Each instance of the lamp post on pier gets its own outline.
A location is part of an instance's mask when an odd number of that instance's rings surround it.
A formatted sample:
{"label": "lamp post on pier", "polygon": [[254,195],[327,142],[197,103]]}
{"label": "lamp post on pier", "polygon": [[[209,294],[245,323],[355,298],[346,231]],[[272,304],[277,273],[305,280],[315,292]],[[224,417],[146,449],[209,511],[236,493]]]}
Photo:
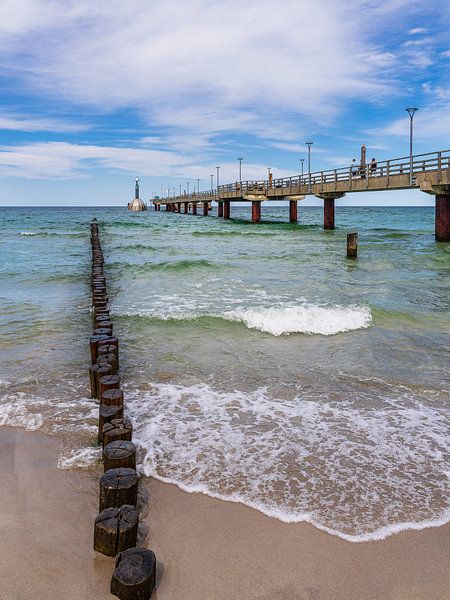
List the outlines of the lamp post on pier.
{"label": "lamp post on pier", "polygon": [[200,191],[200,180],[201,179],[197,178],[197,195],[199,195]]}
{"label": "lamp post on pier", "polygon": [[216,179],[217,189],[219,186],[219,176],[220,166],[216,166]]}
{"label": "lamp post on pier", "polygon": [[409,183],[410,188],[413,182],[413,121],[414,115],[418,108],[416,107],[409,107],[405,109],[407,113],[408,112],[410,119],[409,141],[410,143],[410,164]]}
{"label": "lamp post on pier", "polygon": [[305,143],[308,147],[308,182],[309,180],[308,187],[308,191],[310,194],[312,189],[311,186],[311,164],[310,160],[311,152],[311,145],[314,143],[311,141],[306,141]]}
{"label": "lamp post on pier", "polygon": [[187,194],[189,197],[190,189],[190,182],[187,182]]}
{"label": "lamp post on pier", "polygon": [[304,163],[305,159],[304,158],[300,158],[301,168],[301,181],[303,184],[304,167]]}
{"label": "lamp post on pier", "polygon": [[242,157],[238,157],[237,159],[239,162],[239,177],[240,189],[242,189],[242,163],[243,159]]}
{"label": "lamp post on pier", "polygon": [[181,197],[182,190],[182,186],[180,183],[179,185],[179,196]]}
{"label": "lamp post on pier", "polygon": [[213,190],[214,185],[213,181],[214,179],[214,175],[212,174],[210,174],[211,186],[211,190]]}

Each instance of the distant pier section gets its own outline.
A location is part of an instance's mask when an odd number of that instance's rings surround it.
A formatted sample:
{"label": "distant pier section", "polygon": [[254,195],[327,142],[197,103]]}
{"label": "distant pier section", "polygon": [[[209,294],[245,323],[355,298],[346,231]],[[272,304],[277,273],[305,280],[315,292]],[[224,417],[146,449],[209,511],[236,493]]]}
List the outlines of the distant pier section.
{"label": "distant pier section", "polygon": [[147,210],[147,206],[144,201],[140,199],[139,194],[139,180],[140,179],[136,178],[135,183],[135,195],[134,199],[130,202],[128,204],[128,210],[136,212],[145,211]]}

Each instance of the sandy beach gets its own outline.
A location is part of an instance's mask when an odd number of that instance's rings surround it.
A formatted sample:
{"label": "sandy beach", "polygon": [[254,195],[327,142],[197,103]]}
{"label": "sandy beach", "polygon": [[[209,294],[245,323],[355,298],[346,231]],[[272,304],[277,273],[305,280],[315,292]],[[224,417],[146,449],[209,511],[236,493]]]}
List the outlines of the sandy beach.
{"label": "sandy beach", "polygon": [[[227,599],[276,600],[442,600],[448,597],[450,582],[448,559],[450,548],[450,526],[399,534],[380,542],[350,543],[322,532],[307,524],[284,524],[244,506],[217,500],[198,494],[188,494],[169,484],[147,480],[150,501],[143,528],[148,528],[148,545],[157,553],[159,586],[154,596],[156,600],[223,600]],[[114,560],[96,554],[92,548],[92,525],[97,511],[99,471],[61,471],[56,468],[60,439],[39,433],[10,428],[0,428],[0,437],[3,480],[0,500],[1,550],[0,555],[1,597],[16,600],[97,599],[110,598],[109,583]]]}

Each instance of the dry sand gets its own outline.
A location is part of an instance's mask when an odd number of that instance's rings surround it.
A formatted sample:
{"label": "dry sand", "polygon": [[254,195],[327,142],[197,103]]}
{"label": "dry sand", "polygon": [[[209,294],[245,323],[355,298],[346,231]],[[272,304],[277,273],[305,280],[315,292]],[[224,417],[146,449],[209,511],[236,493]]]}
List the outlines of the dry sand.
{"label": "dry sand", "polygon": [[[324,533],[307,524],[284,524],[241,505],[223,502],[201,495],[184,493],[174,486],[151,480],[146,483],[151,496],[148,515],[149,545],[157,554],[160,580],[155,600],[425,600],[445,600],[450,598],[450,526],[416,532],[406,532],[379,542],[349,543]],[[97,509],[99,472],[57,471],[56,466],[60,441],[56,438],[9,428],[0,428],[2,480],[0,502],[0,598],[7,600],[98,600],[113,598],[108,591],[114,560],[95,554],[92,548],[92,527]]]}

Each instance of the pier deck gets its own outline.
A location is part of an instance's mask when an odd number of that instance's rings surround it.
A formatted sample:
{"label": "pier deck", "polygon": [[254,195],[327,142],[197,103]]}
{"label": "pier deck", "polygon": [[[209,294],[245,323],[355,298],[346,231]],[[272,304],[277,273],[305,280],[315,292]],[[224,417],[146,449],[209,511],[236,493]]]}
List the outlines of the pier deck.
{"label": "pier deck", "polygon": [[203,205],[203,214],[208,215],[209,205],[213,200],[219,204],[218,217],[230,218],[230,202],[252,202],[252,219],[255,223],[261,219],[261,201],[290,201],[290,222],[297,222],[297,202],[312,194],[324,201],[324,229],[334,229],[334,202],[348,193],[410,189],[418,189],[436,197],[436,224],[435,233],[437,241],[450,241],[450,149],[431,153],[395,159],[379,162],[374,169],[370,163],[346,168],[326,170],[283,178],[254,181],[242,181],[220,185],[217,189],[186,195],[169,197],[152,201],[157,211],[163,204],[168,212],[181,212],[181,206],[187,214],[192,206],[193,215],[197,213],[197,204]]}

